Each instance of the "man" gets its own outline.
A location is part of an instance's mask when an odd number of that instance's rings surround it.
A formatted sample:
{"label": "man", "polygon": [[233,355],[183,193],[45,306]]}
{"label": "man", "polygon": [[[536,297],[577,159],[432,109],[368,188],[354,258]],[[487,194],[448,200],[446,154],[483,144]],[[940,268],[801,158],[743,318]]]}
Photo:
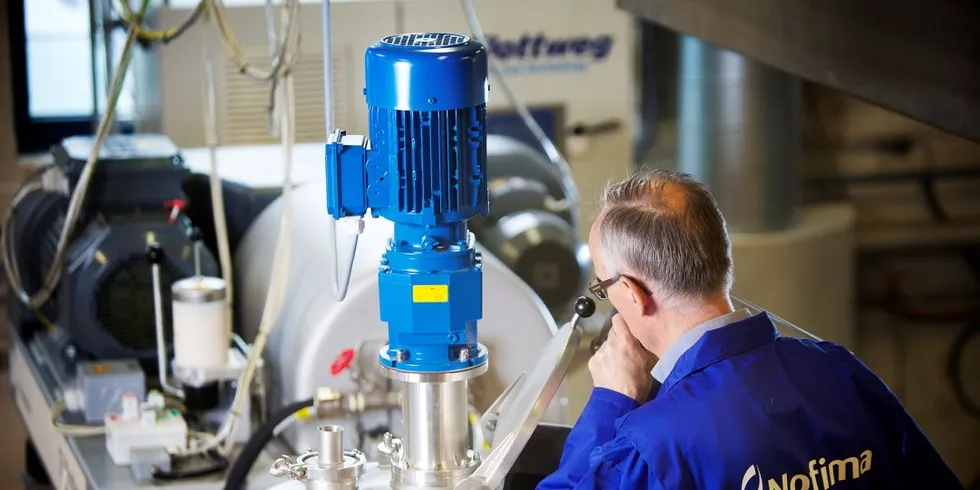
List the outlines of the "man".
{"label": "man", "polygon": [[722,216],[708,190],[687,175],[660,170],[637,174],[607,189],[588,240],[597,276],[589,291],[617,309],[607,340],[588,363],[596,388],[568,438],[558,471],[541,482],[539,489],[609,489],[732,490],[960,489],[964,488],[896,398],[878,378],[846,349],[831,343],[781,337],[766,313],[753,316],[746,310],[733,310],[729,295],[732,281],[731,247]]}

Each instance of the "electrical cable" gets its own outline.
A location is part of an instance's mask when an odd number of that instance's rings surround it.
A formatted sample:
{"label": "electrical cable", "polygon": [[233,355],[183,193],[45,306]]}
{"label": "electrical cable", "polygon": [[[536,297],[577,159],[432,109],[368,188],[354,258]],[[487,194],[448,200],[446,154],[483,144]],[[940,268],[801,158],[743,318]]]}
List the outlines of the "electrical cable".
{"label": "electrical cable", "polygon": [[276,434],[276,429],[283,423],[314,404],[314,399],[310,398],[289,404],[275,412],[254,432],[238,456],[228,473],[225,485],[225,490],[236,490],[244,487],[249,473],[252,467],[264,448]]}
{"label": "electrical cable", "polygon": [[[573,175],[569,163],[555,144],[547,135],[530,113],[529,109],[516,95],[509,85],[498,61],[495,56],[488,56],[490,70],[497,80],[501,90],[517,111],[521,119],[537,141],[551,162],[558,167],[561,175],[565,199],[552,204],[553,210],[558,211],[568,210],[573,216],[573,220],[577,220],[578,212],[576,205],[579,201],[579,195],[573,179]],[[460,0],[463,9],[470,29],[477,40],[485,45],[488,45],[476,12],[471,0]]]}
{"label": "electrical cable", "polygon": [[[9,283],[13,284],[14,277],[20,278],[20,264],[16,254],[16,212],[18,207],[27,196],[38,191],[47,191],[67,193],[67,180],[61,172],[57,169],[55,164],[51,163],[43,166],[31,173],[20,186],[6,210],[0,235],[0,247],[5,273]],[[41,323],[49,330],[54,330],[54,325],[39,308],[33,308],[32,311]]]}
{"label": "electrical cable", "polygon": [[[165,44],[170,42],[184,34],[191,26],[195,24],[208,7],[208,0],[201,0],[191,12],[180,22],[175,26],[164,29],[157,30],[145,28],[141,20],[137,20],[135,15],[127,0],[118,0],[118,3],[121,7],[120,16],[122,21],[131,29],[135,29],[138,37],[145,40],[163,43]],[[117,7],[110,1],[110,6],[115,10]]]}
{"label": "electrical cable", "polygon": [[[37,309],[47,301],[60,281],[62,269],[68,249],[68,243],[81,214],[84,200],[98,160],[99,154],[112,126],[116,108],[122,90],[123,82],[131,60],[138,31],[130,27],[120,59],[115,68],[110,85],[106,109],[100,121],[92,147],[70,200],[64,224],[57,245],[55,255],[39,291],[32,294],[25,290],[18,274],[9,274],[10,286],[22,303],[33,309]],[[138,16],[143,17],[150,4],[150,0],[142,0]]]}
{"label": "electrical cable", "polygon": [[766,313],[774,322],[778,326],[782,326],[798,333],[810,339],[821,343],[824,340],[817,336],[774,314],[738,296],[732,295],[731,299],[734,304],[747,309],[753,314]]}
{"label": "electrical cable", "polygon": [[260,70],[253,67],[237,39],[226,8],[222,0],[210,0],[213,14],[223,44],[241,73],[252,79],[265,82],[272,81],[279,77],[288,65],[287,54],[296,53],[299,40],[299,15],[300,5],[298,0],[285,0],[285,7],[288,12],[288,17],[283,26],[282,42],[276,47],[275,54],[272,58],[270,68],[266,70]]}
{"label": "electrical cable", "polygon": [[59,398],[54,404],[51,409],[51,425],[61,434],[68,437],[87,437],[103,435],[106,428],[102,425],[83,425],[65,424],[59,421],[61,415],[68,409],[64,398]]}
{"label": "electrical cable", "polygon": [[[359,227],[363,224],[363,220],[359,218],[348,218],[355,220],[358,229],[349,235],[351,240],[345,264],[342,270],[343,274],[337,273],[334,291],[336,300],[341,301],[345,298],[348,290],[356,253],[360,231]],[[335,248],[337,249],[335,225],[333,228]],[[328,220],[334,225],[337,220]],[[336,262],[335,257],[335,267],[339,266]],[[339,256],[339,251],[335,256]]]}
{"label": "electrical cable", "polygon": [[[335,300],[342,301],[346,298],[358,245],[358,239],[364,223],[362,218],[349,218],[355,220],[348,251],[345,255],[347,259],[343,266],[339,261],[341,255],[338,238],[337,225],[337,220],[332,218],[327,221],[326,233],[328,242],[333,244],[334,251],[330,269]],[[322,39],[323,65],[324,74],[323,78],[324,98],[325,138],[329,141],[333,137],[335,128],[335,117],[333,105],[333,76],[330,1],[325,1],[322,5],[321,23],[323,35]]]}

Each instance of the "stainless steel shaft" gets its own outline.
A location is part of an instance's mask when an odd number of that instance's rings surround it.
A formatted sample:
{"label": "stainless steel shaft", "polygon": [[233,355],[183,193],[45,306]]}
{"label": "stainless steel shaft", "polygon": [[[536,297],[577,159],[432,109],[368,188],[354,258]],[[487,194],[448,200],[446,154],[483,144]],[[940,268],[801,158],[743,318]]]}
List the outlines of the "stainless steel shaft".
{"label": "stainless steel shaft", "polygon": [[468,447],[468,423],[467,380],[428,383],[408,382],[404,384],[403,417],[405,430],[404,445],[406,461],[413,469],[424,470],[452,470],[458,468],[466,458]]}

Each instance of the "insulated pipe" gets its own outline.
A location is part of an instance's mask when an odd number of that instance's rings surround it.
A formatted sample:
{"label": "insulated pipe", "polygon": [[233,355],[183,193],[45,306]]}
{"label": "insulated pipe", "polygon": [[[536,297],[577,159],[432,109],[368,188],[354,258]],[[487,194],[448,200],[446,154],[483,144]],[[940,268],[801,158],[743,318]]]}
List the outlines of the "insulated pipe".
{"label": "insulated pipe", "polygon": [[798,170],[800,159],[800,81],[795,77],[744,57],[737,53],[719,48],[693,37],[683,35],[680,41],[678,168],[709,186],[723,213],[731,232],[763,232],[783,230],[792,226],[796,220],[799,197]]}

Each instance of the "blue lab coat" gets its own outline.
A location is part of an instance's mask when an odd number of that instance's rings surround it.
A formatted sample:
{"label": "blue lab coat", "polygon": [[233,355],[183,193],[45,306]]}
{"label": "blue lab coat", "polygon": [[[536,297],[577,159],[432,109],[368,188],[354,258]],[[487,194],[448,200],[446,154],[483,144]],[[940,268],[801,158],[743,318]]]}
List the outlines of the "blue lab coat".
{"label": "blue lab coat", "polygon": [[538,489],[799,490],[895,489],[935,490],[964,488],[904,408],[882,381],[845,348],[831,343],[781,337],[767,315],[759,314],[707,333],[679,358],[677,364],[648,402],[642,405],[616,392],[596,387],[566,443],[558,470],[540,483]]}

